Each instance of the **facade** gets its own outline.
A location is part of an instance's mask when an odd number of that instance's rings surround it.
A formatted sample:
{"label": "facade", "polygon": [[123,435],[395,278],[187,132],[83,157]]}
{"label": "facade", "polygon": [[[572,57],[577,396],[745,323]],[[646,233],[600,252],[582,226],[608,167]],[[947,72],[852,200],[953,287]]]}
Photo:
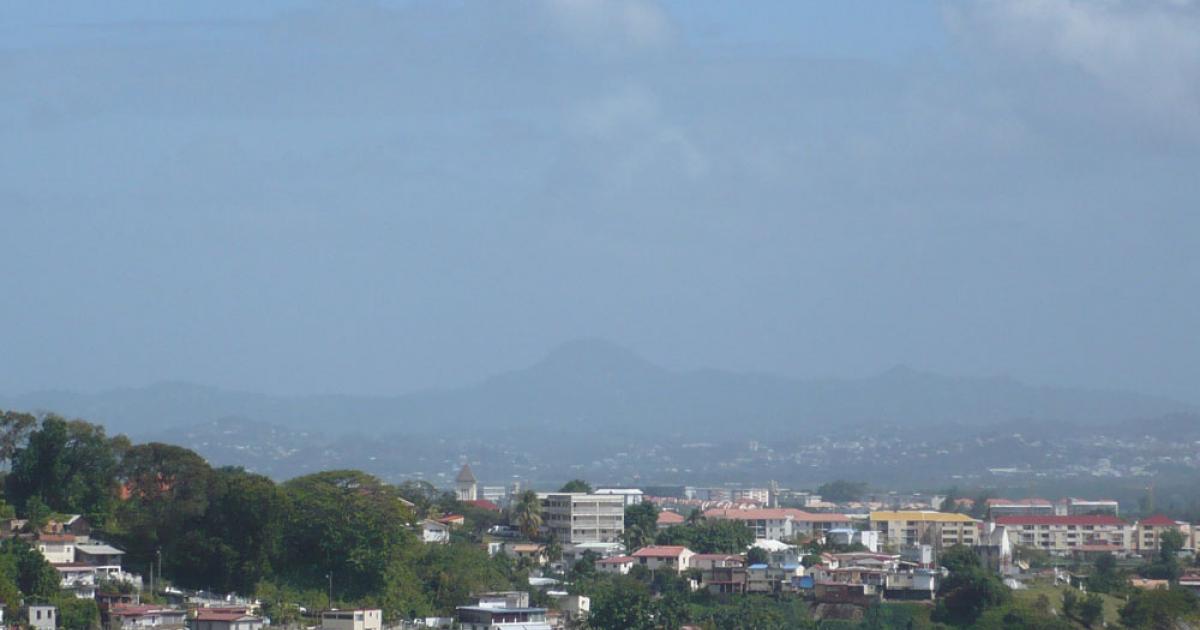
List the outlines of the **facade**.
{"label": "facade", "polygon": [[193,617],[188,619],[187,626],[190,630],[260,630],[265,626],[262,618],[240,612],[223,610],[217,611],[211,611],[203,609],[198,609]]}
{"label": "facade", "polygon": [[683,546],[647,546],[634,552],[633,557],[639,565],[644,566],[652,571],[667,570],[681,573],[691,567],[691,560],[695,553]]}
{"label": "facade", "polygon": [[381,609],[357,609],[353,610],[333,610],[322,612],[320,630],[382,630],[383,626],[382,613]]}
{"label": "facade", "polygon": [[1099,515],[1119,516],[1119,503],[1114,500],[1105,499],[1097,500],[1091,500],[1069,497],[1058,501],[1055,505],[1055,514],[1068,516]]}
{"label": "facade", "polygon": [[36,543],[36,547],[50,564],[71,564],[75,562],[75,554],[76,536],[68,534],[39,534]]}
{"label": "facade", "polygon": [[455,480],[455,490],[457,500],[465,502],[479,499],[477,491],[478,485],[477,480],[468,464],[464,463]]}
{"label": "facade", "polygon": [[1002,516],[1029,516],[1033,515],[1050,516],[1055,514],[1055,506],[1049,500],[1037,498],[1017,499],[1008,499],[992,498],[986,500],[987,515],[990,519]]}
{"label": "facade", "polygon": [[107,616],[109,621],[106,627],[112,630],[134,630],[142,628],[159,628],[165,630],[181,630],[186,628],[186,611],[177,609],[154,605],[117,604],[108,608]]}
{"label": "facade", "polygon": [[563,544],[574,544],[590,542],[619,542],[624,531],[624,517],[625,499],[623,495],[612,494],[608,495],[577,493],[539,493],[542,504],[543,523]]}
{"label": "facade", "polygon": [[829,543],[846,546],[856,544],[862,544],[868,551],[875,552],[879,552],[879,532],[872,530],[858,530],[846,527],[829,529],[826,533],[826,539]]}
{"label": "facade", "polygon": [[456,616],[458,627],[462,630],[552,630],[546,619],[546,608],[520,608],[477,606],[463,606],[456,609]]}
{"label": "facade", "polygon": [[1162,535],[1169,530],[1176,530],[1183,536],[1184,548],[1190,550],[1194,548],[1191,526],[1187,523],[1174,520],[1162,515],[1156,515],[1143,519],[1136,523],[1134,530],[1134,538],[1137,550],[1144,552],[1158,552]]}
{"label": "facade", "polygon": [[1103,545],[1124,549],[1130,548],[1132,543],[1131,531],[1127,523],[1118,517],[1106,515],[1066,516],[1053,515],[1015,516],[996,517],[994,524],[1005,528],[1010,542],[1015,545],[1062,553],[1086,545],[1090,546]]}
{"label": "facade", "polygon": [[644,493],[641,489],[621,488],[603,488],[594,490],[594,494],[603,495],[618,495],[623,497],[625,507],[628,507],[642,503],[644,499]]}
{"label": "facade", "polygon": [[55,606],[43,605],[30,605],[28,608],[28,625],[30,629],[37,630],[55,630],[57,623],[57,609]]}
{"label": "facade", "polygon": [[898,549],[911,546],[926,544],[938,549],[960,544],[973,547],[979,540],[979,522],[963,514],[928,511],[877,511],[870,513],[869,522],[872,529],[880,532],[881,543],[885,546]]}
{"label": "facade", "polygon": [[611,574],[618,574],[623,575],[628,574],[632,567],[638,560],[631,556],[616,556],[608,558],[602,559],[596,562],[596,567],[599,572]]}
{"label": "facade", "polygon": [[810,536],[850,524],[849,517],[843,514],[821,513],[811,513],[791,508],[755,508],[751,509],[709,509],[703,515],[708,519],[741,521],[754,532],[756,539],[777,540],[788,540],[802,536]]}

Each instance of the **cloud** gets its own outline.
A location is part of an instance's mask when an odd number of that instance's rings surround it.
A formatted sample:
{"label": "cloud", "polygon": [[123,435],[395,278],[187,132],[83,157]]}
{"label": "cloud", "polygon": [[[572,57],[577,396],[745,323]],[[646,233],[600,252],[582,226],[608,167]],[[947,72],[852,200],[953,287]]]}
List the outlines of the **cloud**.
{"label": "cloud", "polygon": [[[1200,4],[1192,0],[986,0],[974,3],[949,5],[946,11],[949,23],[968,47],[995,55],[997,63],[1016,63],[1016,73],[1044,78],[1047,72],[1057,73],[1053,79],[1072,81],[1063,71],[1076,74],[1093,89],[1084,102],[1070,102],[1073,107],[1097,108],[1135,117],[1136,124],[1155,126],[1169,133],[1184,130],[1194,139],[1200,138]],[[1063,93],[1051,86],[1048,96],[1052,98]],[[1047,83],[1038,83],[1036,87],[1047,87]]]}
{"label": "cloud", "polygon": [[543,4],[559,26],[583,43],[612,51],[653,48],[664,46],[673,40],[674,29],[666,13],[658,4],[644,0],[543,0]]}

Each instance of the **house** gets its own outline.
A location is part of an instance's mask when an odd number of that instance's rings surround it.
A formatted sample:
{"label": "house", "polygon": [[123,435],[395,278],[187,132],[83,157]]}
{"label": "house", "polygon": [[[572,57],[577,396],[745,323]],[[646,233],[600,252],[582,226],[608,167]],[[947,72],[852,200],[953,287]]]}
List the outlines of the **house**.
{"label": "house", "polygon": [[464,502],[473,501],[479,498],[477,491],[478,483],[468,463],[464,463],[456,477],[455,482],[455,491],[457,500]]}
{"label": "house", "polygon": [[599,572],[613,574],[628,574],[633,565],[637,563],[637,559],[631,556],[624,555],[622,556],[616,556],[602,559],[596,562],[596,568]]}
{"label": "house", "polygon": [[929,569],[910,570],[889,572],[885,577],[884,592],[884,598],[891,600],[920,600],[929,601],[934,599],[937,591],[940,573]]}
{"label": "house", "polygon": [[661,546],[655,545],[640,548],[633,555],[639,565],[644,566],[652,571],[661,570],[668,570],[681,573],[691,567],[690,560],[696,554],[684,546]]}
{"label": "house", "polygon": [[69,534],[55,534],[39,533],[36,542],[36,547],[50,564],[71,564],[75,562],[75,552],[76,536]]}
{"label": "house", "polygon": [[102,542],[89,540],[76,542],[75,549],[76,562],[92,566],[116,567],[120,569],[125,552],[122,550]]}
{"label": "house", "polygon": [[331,610],[322,612],[320,630],[383,630],[382,609],[355,609],[353,610]]}
{"label": "house", "polygon": [[454,527],[463,526],[465,523],[465,518],[463,515],[455,514],[447,514],[436,519],[439,522],[446,525]]}
{"label": "house", "polygon": [[56,606],[46,605],[32,604],[28,606],[28,627],[33,630],[55,630],[57,623],[57,610]]}
{"label": "house", "polygon": [[462,606],[455,609],[458,626],[462,630],[552,630],[547,620],[547,610],[543,608],[532,608],[528,607],[520,608],[477,606]]}
{"label": "house", "polygon": [[981,534],[980,539],[973,548],[983,566],[991,571],[1005,574],[1010,572],[1012,568],[1013,548],[1007,526],[994,523],[985,524],[984,530]]}
{"label": "house", "polygon": [[189,630],[260,630],[265,626],[262,618],[244,612],[221,610],[212,610],[201,608],[196,610],[194,616],[188,619],[187,626]]}
{"label": "house", "polygon": [[664,529],[672,526],[683,525],[687,521],[685,517],[675,512],[664,510],[657,515],[657,529]]}
{"label": "house", "polygon": [[856,544],[860,544],[869,551],[876,552],[879,550],[879,532],[872,530],[858,530],[846,527],[839,527],[828,530],[825,534],[827,543],[844,546],[848,546]]}
{"label": "house", "polygon": [[715,554],[702,554],[698,553],[691,556],[689,568],[693,568],[702,571],[709,571],[714,568],[725,567],[739,567],[744,565],[744,558],[738,555],[713,553]]}
{"label": "house", "polygon": [[748,579],[746,566],[739,565],[733,566],[715,566],[701,572],[701,583],[705,589],[714,594],[738,594],[746,592]]}
{"label": "house", "polygon": [[881,543],[886,547],[896,548],[924,544],[932,545],[936,550],[958,544],[973,546],[978,540],[979,521],[962,514],[927,511],[872,511],[869,516],[870,528],[880,532]]}
{"label": "house", "polygon": [[533,543],[505,543],[504,548],[505,554],[518,560],[526,559],[536,566],[541,566],[548,562],[544,545]]}
{"label": "house", "polygon": [[1194,595],[1200,595],[1200,573],[1194,572],[1191,572],[1181,575],[1178,581],[1178,587],[1191,591]]}
{"label": "house", "polygon": [[751,547],[761,549],[767,553],[768,560],[767,564],[774,566],[778,566],[800,564],[804,554],[799,547],[778,541],[764,539],[756,541]]}
{"label": "house", "polygon": [[1075,516],[1057,515],[1013,515],[994,518],[994,525],[1005,528],[1012,544],[1061,553],[1069,552],[1082,545],[1108,545],[1128,549],[1132,542],[1130,528],[1124,520],[1112,515],[1079,515]]}
{"label": "house", "polygon": [[538,493],[542,506],[543,523],[563,544],[575,544],[587,542],[619,542],[624,531],[624,518],[625,500],[623,495],[613,494],[608,495],[581,493]]}
{"label": "house", "polygon": [[182,630],[187,627],[186,622],[187,613],[183,610],[156,605],[118,604],[108,607],[106,615],[107,621],[105,627],[111,630],[134,630],[142,628],[160,628],[166,630]]}
{"label": "house", "polygon": [[1138,521],[1135,525],[1135,538],[1136,548],[1142,552],[1157,552],[1160,546],[1161,536],[1168,531],[1173,530],[1178,531],[1183,537],[1184,549],[1193,549],[1192,528],[1188,523],[1174,520],[1162,515],[1155,515]]}
{"label": "house", "polygon": [[577,562],[589,553],[597,560],[620,555],[624,550],[624,546],[620,543],[608,543],[590,542],[567,545],[563,546],[562,561],[565,567],[570,568]]}
{"label": "house", "polygon": [[421,524],[421,531],[422,543],[443,544],[450,542],[450,526],[444,523],[430,519],[424,519]]}

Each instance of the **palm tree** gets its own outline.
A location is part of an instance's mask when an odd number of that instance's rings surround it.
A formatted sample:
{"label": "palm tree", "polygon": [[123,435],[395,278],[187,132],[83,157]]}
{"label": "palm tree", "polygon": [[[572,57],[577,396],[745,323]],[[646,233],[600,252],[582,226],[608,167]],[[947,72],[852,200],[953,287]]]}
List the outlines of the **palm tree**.
{"label": "palm tree", "polygon": [[541,503],[535,491],[527,490],[520,494],[516,503],[513,508],[513,517],[520,531],[527,537],[531,539],[537,534],[542,524]]}

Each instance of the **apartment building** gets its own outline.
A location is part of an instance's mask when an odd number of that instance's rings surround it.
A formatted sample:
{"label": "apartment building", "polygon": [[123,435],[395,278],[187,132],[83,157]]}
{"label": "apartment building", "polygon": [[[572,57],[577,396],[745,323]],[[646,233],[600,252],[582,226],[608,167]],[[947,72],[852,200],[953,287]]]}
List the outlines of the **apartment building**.
{"label": "apartment building", "polygon": [[1159,548],[1162,535],[1169,530],[1176,530],[1183,536],[1184,548],[1190,550],[1194,548],[1191,525],[1185,522],[1177,521],[1162,515],[1156,515],[1138,521],[1134,527],[1134,534],[1137,550],[1142,551],[1156,552]]}
{"label": "apartment building", "polygon": [[995,525],[1005,527],[1011,542],[1016,545],[1037,548],[1053,552],[1067,552],[1080,547],[1105,546],[1129,550],[1133,545],[1132,530],[1125,521],[1113,515],[1011,515],[994,518]]}
{"label": "apartment building", "polygon": [[543,524],[554,533],[560,543],[573,544],[592,542],[619,542],[624,529],[625,496],[618,494],[603,495],[580,493],[539,493],[542,506]]}
{"label": "apartment building", "polygon": [[898,548],[916,545],[930,545],[935,548],[943,548],[959,544],[974,546],[979,540],[980,522],[963,514],[928,511],[876,511],[871,513],[869,518],[871,529],[879,531],[882,544],[886,547]]}
{"label": "apartment building", "polygon": [[992,498],[986,500],[987,515],[990,519],[1005,516],[1028,516],[1035,515],[1050,516],[1055,514],[1055,506],[1051,501],[1039,498],[1009,499]]}
{"label": "apartment building", "polygon": [[762,509],[711,509],[704,512],[705,518],[715,520],[732,520],[741,521],[754,532],[756,540],[790,540],[799,536],[808,536],[847,526],[851,520],[845,514],[819,513],[811,513],[791,508],[764,508]]}
{"label": "apartment building", "polygon": [[1107,499],[1093,500],[1068,497],[1058,501],[1055,505],[1055,514],[1070,516],[1093,515],[1102,515],[1119,516],[1119,504],[1116,500]]}

